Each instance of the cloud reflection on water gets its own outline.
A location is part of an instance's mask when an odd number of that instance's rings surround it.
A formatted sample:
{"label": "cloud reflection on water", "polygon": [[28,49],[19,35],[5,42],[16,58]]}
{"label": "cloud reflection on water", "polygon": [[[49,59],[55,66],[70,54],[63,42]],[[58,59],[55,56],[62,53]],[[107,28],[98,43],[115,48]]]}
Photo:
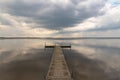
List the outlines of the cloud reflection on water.
{"label": "cloud reflection on water", "polygon": [[52,53],[52,49],[45,51],[44,48],[42,41],[44,40],[1,40],[0,43],[1,44],[0,47],[1,50],[0,51],[0,80],[35,80],[33,79],[38,80],[44,80],[46,74],[49,66],[51,54]]}
{"label": "cloud reflection on water", "polygon": [[[41,78],[40,77],[38,78],[38,74],[40,74],[42,77],[41,77],[43,79],[43,75],[45,76],[46,73],[49,66],[49,63],[52,51],[51,49],[47,49],[45,52],[44,49],[45,42],[48,44],[56,44],[54,43],[65,45],[69,45],[71,42],[72,46],[72,49],[71,54],[66,54],[71,51],[70,50],[66,50],[69,52],[65,52],[65,56],[67,57],[67,61],[70,62],[71,60],[71,64],[68,65],[73,66],[74,66],[74,70],[76,75],[76,80],[79,80],[80,78],[79,76],[83,77],[83,80],[96,80],[96,77],[104,77],[99,79],[106,80],[119,80],[120,76],[120,63],[119,65],[120,59],[120,53],[119,55],[120,49],[120,44],[119,40],[113,39],[112,40],[108,39],[104,40],[100,40],[94,39],[95,40],[89,39],[85,39],[67,40],[20,40],[16,39],[18,40],[1,40],[0,43],[0,80],[19,80],[14,76],[18,76],[18,77],[22,76],[23,77],[19,79],[22,80],[28,79],[31,80],[35,77],[36,77],[36,80]],[[31,76],[29,75],[34,75],[30,77],[32,79],[30,79],[26,76]],[[6,78],[7,75],[9,79]],[[21,75],[24,74],[25,76]],[[69,56],[72,55],[72,57]],[[79,72],[76,71],[81,71]],[[11,73],[8,72],[13,72]]]}

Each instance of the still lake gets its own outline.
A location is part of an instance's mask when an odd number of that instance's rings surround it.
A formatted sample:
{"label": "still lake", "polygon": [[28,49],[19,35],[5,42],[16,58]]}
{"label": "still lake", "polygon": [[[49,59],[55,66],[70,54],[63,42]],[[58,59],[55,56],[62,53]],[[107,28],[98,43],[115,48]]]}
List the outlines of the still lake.
{"label": "still lake", "polygon": [[56,44],[63,45],[67,45],[72,44],[72,46],[71,50],[69,49],[63,49],[64,54],[69,67],[69,69],[74,80],[116,80],[120,80],[120,39],[83,39],[63,40],[56,40],[50,39],[52,40],[46,39],[2,39],[4,40],[0,40],[0,80],[45,80],[45,77],[47,73],[50,62],[51,57],[52,55],[53,49],[45,49],[44,47],[46,42],[47,45],[52,45]]}

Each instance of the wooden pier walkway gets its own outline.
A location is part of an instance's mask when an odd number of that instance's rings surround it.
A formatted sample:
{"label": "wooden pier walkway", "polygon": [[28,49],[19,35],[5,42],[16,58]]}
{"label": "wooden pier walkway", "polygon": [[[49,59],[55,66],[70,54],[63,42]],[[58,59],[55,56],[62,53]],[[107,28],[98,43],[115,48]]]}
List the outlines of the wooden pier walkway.
{"label": "wooden pier walkway", "polygon": [[49,68],[46,78],[46,80],[73,80],[71,78],[71,74],[70,73],[65,59],[64,56],[62,49],[62,47],[60,46],[54,46],[54,50],[51,62]]}

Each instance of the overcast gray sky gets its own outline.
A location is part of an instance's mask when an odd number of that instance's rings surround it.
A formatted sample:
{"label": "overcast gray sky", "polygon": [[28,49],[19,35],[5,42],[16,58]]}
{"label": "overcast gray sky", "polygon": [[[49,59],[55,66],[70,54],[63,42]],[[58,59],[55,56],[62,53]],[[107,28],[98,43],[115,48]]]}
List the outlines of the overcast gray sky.
{"label": "overcast gray sky", "polygon": [[120,38],[120,1],[118,0],[0,0],[0,36],[32,36],[51,37],[73,37],[92,36],[114,36],[112,37],[119,36]]}

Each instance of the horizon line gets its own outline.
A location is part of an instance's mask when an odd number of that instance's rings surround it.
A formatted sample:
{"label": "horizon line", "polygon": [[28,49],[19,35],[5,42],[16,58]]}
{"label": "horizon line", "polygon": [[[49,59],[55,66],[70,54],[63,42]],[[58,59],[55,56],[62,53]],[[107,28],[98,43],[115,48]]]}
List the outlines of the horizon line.
{"label": "horizon line", "polygon": [[86,37],[34,37],[30,36],[32,37],[28,36],[23,36],[19,37],[21,36],[18,36],[14,37],[0,37],[0,39],[120,39],[120,36],[116,37],[118,36],[114,37],[110,36],[112,37],[108,36],[104,37],[106,36],[102,36],[94,37],[95,36],[91,37],[92,36]]}

